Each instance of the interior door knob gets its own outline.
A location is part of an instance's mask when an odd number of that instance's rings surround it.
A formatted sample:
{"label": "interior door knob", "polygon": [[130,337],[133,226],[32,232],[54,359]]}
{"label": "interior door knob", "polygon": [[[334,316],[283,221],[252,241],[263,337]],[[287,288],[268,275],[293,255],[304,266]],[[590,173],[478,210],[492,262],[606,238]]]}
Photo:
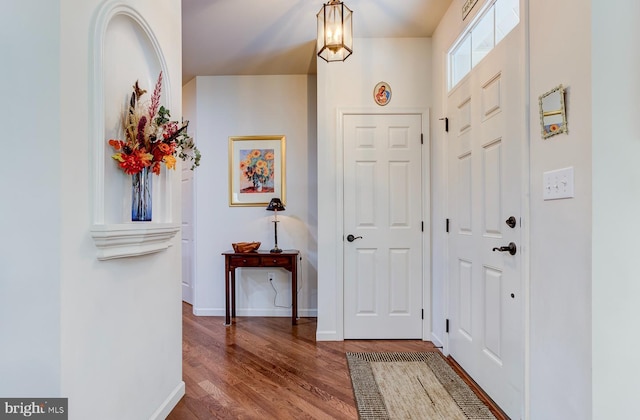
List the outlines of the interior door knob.
{"label": "interior door knob", "polygon": [[351,234],[350,233],[347,237],[347,241],[352,242],[356,240],[356,239],[360,239],[363,237],[361,236],[355,236]]}
{"label": "interior door knob", "polygon": [[511,242],[506,246],[499,247],[495,247],[494,246],[493,251],[508,252],[512,255],[516,255],[517,249],[516,244],[512,242]]}

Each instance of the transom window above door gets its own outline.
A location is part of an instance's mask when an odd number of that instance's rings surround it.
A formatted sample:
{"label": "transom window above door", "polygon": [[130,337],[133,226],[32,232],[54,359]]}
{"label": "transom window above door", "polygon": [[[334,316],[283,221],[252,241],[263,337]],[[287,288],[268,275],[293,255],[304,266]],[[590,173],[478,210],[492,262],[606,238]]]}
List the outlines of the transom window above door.
{"label": "transom window above door", "polygon": [[448,52],[448,90],[452,89],[513,29],[519,24],[519,0],[492,0],[478,14],[469,26],[456,41]]}

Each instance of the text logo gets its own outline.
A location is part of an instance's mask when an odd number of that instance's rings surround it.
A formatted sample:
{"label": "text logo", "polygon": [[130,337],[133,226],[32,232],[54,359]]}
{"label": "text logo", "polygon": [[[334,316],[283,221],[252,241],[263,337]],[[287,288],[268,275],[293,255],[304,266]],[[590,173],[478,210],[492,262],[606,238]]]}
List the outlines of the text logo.
{"label": "text logo", "polygon": [[30,419],[45,420],[68,420],[68,398],[0,398],[0,420]]}

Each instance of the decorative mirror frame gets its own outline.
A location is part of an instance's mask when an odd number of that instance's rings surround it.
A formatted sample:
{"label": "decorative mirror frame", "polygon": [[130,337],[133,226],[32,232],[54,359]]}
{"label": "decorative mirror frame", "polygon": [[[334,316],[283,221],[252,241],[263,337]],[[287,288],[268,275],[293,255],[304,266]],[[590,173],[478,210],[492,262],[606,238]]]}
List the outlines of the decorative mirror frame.
{"label": "decorative mirror frame", "polygon": [[[568,133],[568,127],[566,115],[565,100],[565,90],[562,84],[539,96],[540,121],[542,138],[545,139],[561,133]],[[553,101],[554,104],[559,103],[559,109],[555,106],[549,107],[548,100],[546,105],[544,101],[557,93],[558,99]]]}

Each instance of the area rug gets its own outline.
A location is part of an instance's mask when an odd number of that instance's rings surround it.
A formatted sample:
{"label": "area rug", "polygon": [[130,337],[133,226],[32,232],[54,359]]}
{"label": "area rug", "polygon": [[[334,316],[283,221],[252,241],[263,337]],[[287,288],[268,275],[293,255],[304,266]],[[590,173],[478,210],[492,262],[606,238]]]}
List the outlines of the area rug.
{"label": "area rug", "polygon": [[439,352],[423,352],[419,353],[346,353],[359,416],[360,419],[441,419],[445,420],[470,419],[496,419],[488,408],[456,373]]}

